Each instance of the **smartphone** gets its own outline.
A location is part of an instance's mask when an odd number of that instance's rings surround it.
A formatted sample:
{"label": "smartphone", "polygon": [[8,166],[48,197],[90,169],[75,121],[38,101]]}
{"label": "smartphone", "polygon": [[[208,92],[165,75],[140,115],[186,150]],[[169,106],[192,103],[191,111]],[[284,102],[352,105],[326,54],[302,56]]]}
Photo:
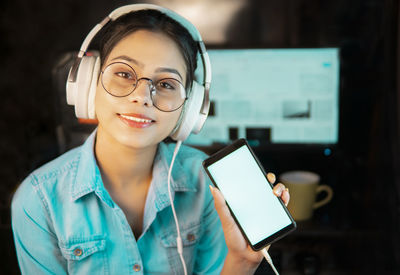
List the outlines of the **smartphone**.
{"label": "smartphone", "polygon": [[260,162],[245,139],[239,139],[211,156],[203,161],[203,167],[213,183],[220,190],[224,197],[232,215],[245,238],[253,250],[259,250],[279,239],[296,229],[296,224],[286,207],[281,199],[274,195],[272,185],[267,179],[266,174]]}

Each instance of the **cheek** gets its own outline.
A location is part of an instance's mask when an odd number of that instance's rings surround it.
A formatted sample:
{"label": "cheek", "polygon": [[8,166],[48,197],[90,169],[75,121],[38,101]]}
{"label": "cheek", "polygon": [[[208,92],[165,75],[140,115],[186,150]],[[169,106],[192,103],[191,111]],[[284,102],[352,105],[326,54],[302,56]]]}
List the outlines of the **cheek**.
{"label": "cheek", "polygon": [[97,117],[99,117],[100,114],[101,116],[101,111],[103,107],[103,103],[101,102],[103,102],[102,98],[101,91],[99,91],[99,88],[97,88],[94,101],[95,107],[95,112]]}
{"label": "cheek", "polygon": [[169,125],[168,126],[168,129],[171,131],[175,128],[180,121],[179,122],[181,112],[183,112],[180,109],[179,111],[173,112],[168,115],[165,120],[169,122],[165,124]]}
{"label": "cheek", "polygon": [[96,92],[94,102],[95,106],[95,110],[96,116],[99,120],[105,116],[107,112],[109,112],[111,105],[112,107],[112,102],[109,101],[111,100],[107,97],[107,93],[104,90],[103,91],[101,86],[99,87],[98,85]]}

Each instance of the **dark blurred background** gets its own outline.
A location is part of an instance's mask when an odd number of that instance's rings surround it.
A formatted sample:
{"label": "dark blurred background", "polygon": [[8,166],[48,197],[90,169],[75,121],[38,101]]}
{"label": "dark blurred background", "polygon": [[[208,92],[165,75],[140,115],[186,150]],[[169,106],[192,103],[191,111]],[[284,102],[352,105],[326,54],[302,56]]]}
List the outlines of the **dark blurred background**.
{"label": "dark blurred background", "polygon": [[[400,63],[400,9],[398,0],[278,0],[272,1],[252,0],[166,0],[146,2],[160,3],[175,10],[194,22],[199,28],[208,47],[229,48],[278,48],[339,47],[341,52],[340,97],[340,126],[339,143],[329,157],[312,148],[258,150],[259,158],[277,173],[291,169],[311,169],[320,173],[323,183],[330,185],[335,191],[334,199],[330,204],[317,210],[312,221],[300,223],[298,231],[271,247],[271,253],[282,274],[399,274],[400,270],[400,135],[399,131]],[[10,203],[12,195],[19,183],[34,169],[59,155],[65,148],[65,143],[60,144],[60,124],[65,123],[63,114],[73,110],[60,103],[65,101],[58,73],[66,53],[77,50],[90,29],[116,7],[136,1],[90,0],[86,1],[70,0],[59,1],[41,0],[2,0],[0,4],[0,61],[0,89],[1,93],[0,108],[0,183],[1,274],[18,274],[10,224]],[[268,267],[263,263],[258,270],[258,274],[270,274]]]}

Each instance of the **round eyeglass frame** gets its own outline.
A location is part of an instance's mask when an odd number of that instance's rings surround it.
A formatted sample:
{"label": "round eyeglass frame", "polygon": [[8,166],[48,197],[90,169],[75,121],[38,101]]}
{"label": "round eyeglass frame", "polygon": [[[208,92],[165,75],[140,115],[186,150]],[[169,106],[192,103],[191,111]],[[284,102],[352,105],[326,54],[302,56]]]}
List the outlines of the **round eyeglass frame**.
{"label": "round eyeglass frame", "polygon": [[[177,110],[183,106],[185,102],[188,98],[187,95],[186,90],[182,82],[174,78],[163,78],[159,80],[171,79],[178,82],[183,88],[185,92],[185,98],[184,98],[182,103],[177,107],[171,110],[164,110],[159,108],[155,102],[153,98],[154,94],[158,93],[153,84],[153,80],[147,77],[137,78],[137,74],[133,67],[126,63],[122,62],[113,62],[109,64],[101,71],[101,82],[102,86],[106,92],[112,96],[120,98],[129,96],[131,94],[135,91],[137,87],[140,80],[146,80],[146,81],[151,83],[150,90],[150,97],[152,101],[153,106],[159,110],[163,112],[173,112]],[[103,82],[103,77],[104,71],[110,66],[115,64],[122,64],[128,67],[132,70],[135,75],[136,79],[135,84],[133,87],[132,91],[131,91],[125,95],[116,95],[107,90]]]}

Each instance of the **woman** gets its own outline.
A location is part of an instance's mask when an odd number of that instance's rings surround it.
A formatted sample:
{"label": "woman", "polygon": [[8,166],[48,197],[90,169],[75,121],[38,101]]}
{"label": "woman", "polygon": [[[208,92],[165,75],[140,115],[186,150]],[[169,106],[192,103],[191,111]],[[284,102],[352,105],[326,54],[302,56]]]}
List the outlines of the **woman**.
{"label": "woman", "polygon": [[[206,157],[203,153],[183,145],[173,164],[171,184],[173,205],[168,197],[168,173],[174,153],[174,144],[162,142],[179,128],[192,86],[197,62],[196,44],[188,31],[174,20],[157,10],[141,10],[123,15],[106,26],[100,47],[101,72],[98,76],[94,103],[98,127],[82,146],[68,152],[32,173],[21,185],[13,198],[12,209],[12,225],[19,263],[23,274],[141,274],[182,274],[186,268],[188,274],[249,274],[253,273],[263,257],[249,248],[229,213],[222,196],[217,189],[209,188],[210,182],[202,170],[201,162]],[[183,246],[184,266],[181,257],[177,252],[179,245],[172,207],[176,209]],[[287,203],[290,196],[280,183],[273,191]]]}

